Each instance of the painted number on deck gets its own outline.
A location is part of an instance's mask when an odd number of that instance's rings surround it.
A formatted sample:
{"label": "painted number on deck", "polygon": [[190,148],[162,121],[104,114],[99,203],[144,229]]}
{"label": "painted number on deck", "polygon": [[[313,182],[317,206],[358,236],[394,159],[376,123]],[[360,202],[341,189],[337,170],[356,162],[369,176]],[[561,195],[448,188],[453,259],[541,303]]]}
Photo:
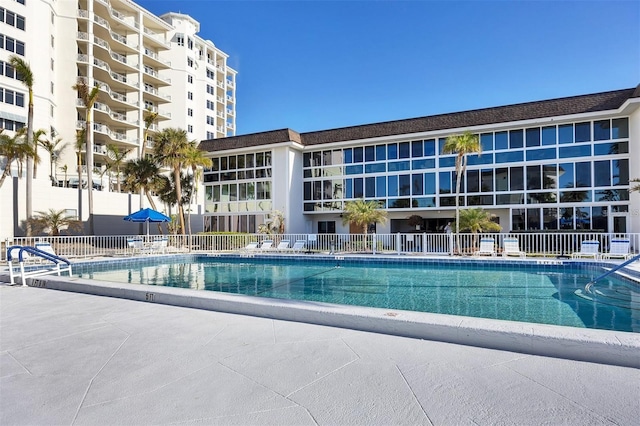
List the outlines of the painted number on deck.
{"label": "painted number on deck", "polygon": [[155,294],[153,293],[146,293],[145,296],[145,300],[149,302],[154,302]]}

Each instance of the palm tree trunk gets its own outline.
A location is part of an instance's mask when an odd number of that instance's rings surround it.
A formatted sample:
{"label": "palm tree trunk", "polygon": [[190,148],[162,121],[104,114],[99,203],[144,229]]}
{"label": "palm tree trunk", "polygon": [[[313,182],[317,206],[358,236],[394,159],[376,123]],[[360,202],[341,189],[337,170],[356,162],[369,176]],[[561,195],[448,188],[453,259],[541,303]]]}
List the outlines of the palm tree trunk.
{"label": "palm tree trunk", "polygon": [[181,231],[184,235],[185,231],[185,222],[183,209],[181,201],[182,196],[181,192],[180,169],[176,167],[174,170],[174,176],[176,188],[176,192],[177,204]]}
{"label": "palm tree trunk", "polygon": [[[456,243],[457,249],[459,254],[461,254],[461,245],[459,229],[459,196],[461,180],[461,175],[462,171],[461,169],[462,157],[458,156],[456,163],[457,174],[456,185],[456,194],[455,199],[456,219],[455,225],[456,239]],[[455,251],[455,247],[452,251]]]}
{"label": "palm tree trunk", "polygon": [[92,171],[94,162],[93,161],[93,145],[92,134],[91,109],[87,106],[86,135],[86,141],[85,145],[86,151],[87,175],[88,185],[88,198],[89,220],[89,231],[90,235],[95,235],[94,221],[93,212],[94,212],[93,205],[93,175]]}
{"label": "palm tree trunk", "polygon": [[[33,183],[34,163],[32,155],[28,155],[27,160],[26,194],[26,214],[27,218],[26,225],[26,236],[30,237],[32,233],[31,218],[33,214]],[[28,122],[27,131],[27,145],[32,148],[33,142],[33,90],[29,88]]]}

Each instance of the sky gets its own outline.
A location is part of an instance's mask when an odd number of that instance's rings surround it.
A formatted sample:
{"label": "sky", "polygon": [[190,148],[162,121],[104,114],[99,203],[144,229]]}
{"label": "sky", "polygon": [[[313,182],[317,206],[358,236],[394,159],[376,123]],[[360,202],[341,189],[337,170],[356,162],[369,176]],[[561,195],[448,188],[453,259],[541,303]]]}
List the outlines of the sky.
{"label": "sky", "polygon": [[636,87],[640,82],[640,1],[557,1],[319,1],[297,1],[133,0],[157,16],[170,11],[188,14],[201,23],[199,37],[210,40],[229,56],[228,65],[238,71],[236,83],[236,135],[287,128],[306,132],[403,119]]}

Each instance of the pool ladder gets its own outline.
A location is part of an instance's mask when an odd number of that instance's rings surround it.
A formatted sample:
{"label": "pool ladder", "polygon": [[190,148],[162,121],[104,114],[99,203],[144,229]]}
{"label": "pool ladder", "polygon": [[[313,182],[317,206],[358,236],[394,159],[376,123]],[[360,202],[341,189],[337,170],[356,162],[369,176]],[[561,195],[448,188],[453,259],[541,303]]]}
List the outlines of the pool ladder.
{"label": "pool ladder", "polygon": [[[7,259],[9,267],[10,284],[15,285],[16,272],[13,264],[14,260],[18,261],[22,285],[26,287],[26,278],[55,274],[60,276],[62,272],[68,272],[70,277],[72,274],[71,262],[66,259],[56,255],[31,246],[24,246],[14,245],[7,248]],[[38,268],[36,263],[33,269],[26,270],[25,265],[26,258],[25,253],[51,262],[54,264]],[[16,250],[18,254],[16,259]]]}

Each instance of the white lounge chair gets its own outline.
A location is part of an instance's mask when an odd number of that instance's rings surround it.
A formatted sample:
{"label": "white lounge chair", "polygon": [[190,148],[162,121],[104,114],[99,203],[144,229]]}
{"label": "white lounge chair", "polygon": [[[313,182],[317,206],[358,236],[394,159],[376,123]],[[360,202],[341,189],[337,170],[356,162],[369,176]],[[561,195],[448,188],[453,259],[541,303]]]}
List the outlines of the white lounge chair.
{"label": "white lounge chair", "polygon": [[57,255],[54,250],[50,243],[46,242],[38,242],[35,244],[35,248],[40,250],[48,254],[55,256],[57,256]]}
{"label": "white lounge chair", "polygon": [[495,243],[494,238],[481,238],[479,251],[474,252],[473,256],[488,255],[494,257],[496,256]]}
{"label": "white lounge chair", "polygon": [[281,251],[285,251],[289,250],[289,245],[290,241],[288,240],[281,240],[276,248],[276,250]]}
{"label": "white lounge chair", "polygon": [[258,249],[259,243],[257,242],[251,242],[244,247],[243,251],[254,251]]}
{"label": "white lounge chair", "polygon": [[598,259],[600,256],[599,249],[599,245],[600,245],[599,241],[593,240],[585,240],[581,242],[581,247],[580,252],[572,253],[572,258],[593,257],[591,258]]}
{"label": "white lounge chair", "polygon": [[291,249],[294,253],[298,253],[305,249],[306,243],[306,241],[304,240],[297,240],[294,244]]}
{"label": "white lounge chair", "polygon": [[603,259],[620,258],[624,259],[628,259],[633,256],[630,252],[630,239],[612,239],[610,244],[610,248],[608,253],[601,254]]}
{"label": "white lounge chair", "polygon": [[150,248],[150,252],[155,253],[160,253],[164,254],[166,251],[168,244],[168,238],[164,237],[164,238],[157,239],[153,241]]}
{"label": "white lounge chair", "polygon": [[526,253],[520,250],[519,242],[517,238],[505,238],[503,242],[503,247],[502,256],[504,257],[513,256],[526,257]]}
{"label": "white lounge chair", "polygon": [[271,250],[273,245],[273,240],[263,240],[260,246],[260,250],[264,251]]}

